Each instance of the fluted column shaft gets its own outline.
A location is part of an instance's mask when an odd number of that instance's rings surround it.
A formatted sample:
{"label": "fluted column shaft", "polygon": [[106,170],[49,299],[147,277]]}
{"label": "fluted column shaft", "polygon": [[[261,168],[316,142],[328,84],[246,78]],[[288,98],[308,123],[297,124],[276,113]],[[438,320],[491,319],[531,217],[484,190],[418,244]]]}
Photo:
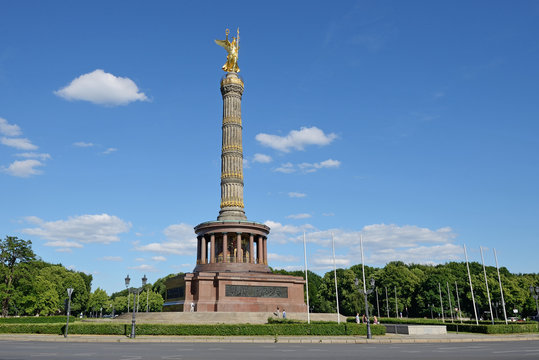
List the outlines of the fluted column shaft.
{"label": "fluted column shaft", "polygon": [[223,99],[222,147],[221,166],[221,209],[217,220],[246,220],[244,209],[243,190],[243,160],[242,137],[241,106],[241,101],[244,88],[242,80],[238,77],[236,73],[228,73],[221,82],[221,91]]}

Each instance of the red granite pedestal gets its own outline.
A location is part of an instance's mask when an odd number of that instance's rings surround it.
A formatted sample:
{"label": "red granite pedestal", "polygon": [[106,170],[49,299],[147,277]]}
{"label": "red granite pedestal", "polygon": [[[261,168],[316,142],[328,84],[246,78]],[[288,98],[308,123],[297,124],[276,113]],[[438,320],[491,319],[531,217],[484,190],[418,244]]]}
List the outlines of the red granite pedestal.
{"label": "red granite pedestal", "polygon": [[303,287],[305,281],[300,277],[273,274],[269,273],[235,273],[227,272],[223,273],[199,272],[185,274],[185,294],[184,311],[190,311],[190,304],[194,303],[194,310],[204,312],[273,312],[278,307],[290,312],[306,312]]}

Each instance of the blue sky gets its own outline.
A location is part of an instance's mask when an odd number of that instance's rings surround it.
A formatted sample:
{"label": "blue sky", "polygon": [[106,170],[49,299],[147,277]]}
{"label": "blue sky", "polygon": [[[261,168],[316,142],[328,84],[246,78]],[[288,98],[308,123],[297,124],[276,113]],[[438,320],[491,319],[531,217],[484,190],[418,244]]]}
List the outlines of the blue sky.
{"label": "blue sky", "polygon": [[480,261],[479,246],[487,247],[486,264],[495,265],[491,249],[496,248],[501,265],[513,272],[536,272],[539,232],[539,41],[539,3],[532,1],[434,1],[250,2],[194,2],[91,1],[21,1],[0,3],[0,233],[32,240],[34,249],[44,260],[94,274],[93,288],[102,287],[110,293],[122,289],[126,273],[135,278],[146,274],[150,282],[169,273],[193,271],[195,259],[194,225],[217,218],[220,196],[221,99],[219,83],[227,53],[212,40],[224,38],[225,29],[240,30],[239,64],[246,88],[242,101],[246,214],[250,220],[265,223],[272,228],[267,248],[273,268],[300,269],[303,263],[302,233],[306,231],[309,267],[322,274],[331,267],[331,232],[335,237],[338,266],[344,267],[359,263],[359,235],[363,234],[367,264],[381,266],[392,260],[433,264],[464,259],[462,244],[468,245],[471,260]]}

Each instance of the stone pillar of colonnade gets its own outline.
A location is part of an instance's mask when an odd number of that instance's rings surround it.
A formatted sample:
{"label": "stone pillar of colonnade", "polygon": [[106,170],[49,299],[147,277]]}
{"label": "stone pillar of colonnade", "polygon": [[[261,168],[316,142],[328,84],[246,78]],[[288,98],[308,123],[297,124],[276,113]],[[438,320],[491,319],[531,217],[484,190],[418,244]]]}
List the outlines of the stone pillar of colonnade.
{"label": "stone pillar of colonnade", "polygon": [[223,262],[227,263],[228,261],[228,244],[227,233],[223,233]]}
{"label": "stone pillar of colonnade", "polygon": [[215,252],[216,254],[215,247],[215,234],[211,233],[213,234],[210,234],[210,252],[211,250],[210,259],[210,263],[215,263]]}
{"label": "stone pillar of colonnade", "polygon": [[254,258],[254,254],[253,256],[254,250],[254,235],[252,234],[250,234],[249,239],[249,263],[255,263]]}

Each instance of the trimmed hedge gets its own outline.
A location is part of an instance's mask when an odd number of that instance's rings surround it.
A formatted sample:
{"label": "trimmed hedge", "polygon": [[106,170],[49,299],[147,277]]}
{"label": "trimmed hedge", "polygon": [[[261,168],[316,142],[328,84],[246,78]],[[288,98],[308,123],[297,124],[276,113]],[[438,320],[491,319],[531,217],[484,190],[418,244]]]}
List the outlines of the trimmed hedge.
{"label": "trimmed hedge", "polygon": [[[0,324],[0,333],[15,333],[38,334],[63,334],[63,330],[65,326],[65,324],[58,323],[54,324],[33,324],[30,323],[26,324]],[[70,327],[71,330],[71,324]]]}
{"label": "trimmed hedge", "polygon": [[523,333],[534,333],[539,332],[539,324],[527,323],[528,324],[488,325],[484,325],[450,323],[446,323],[447,329],[449,331],[458,331],[475,333],[494,334],[500,334]]}
{"label": "trimmed hedge", "polygon": [[[26,317],[16,317],[0,318],[0,324],[25,324],[36,323],[34,324],[43,323],[66,323],[67,317],[62,315],[60,316],[42,316],[36,317],[32,316]],[[70,316],[70,323],[79,320],[77,316]]]}
{"label": "trimmed hedge", "polygon": [[[528,322],[526,323],[520,322],[506,325],[502,322],[497,322],[494,326],[489,322],[484,321],[477,325],[476,326],[475,321],[466,321],[462,324],[459,322],[452,323],[446,320],[445,323],[440,320],[432,319],[404,318],[384,318],[380,321],[385,324],[397,324],[420,325],[446,325],[448,331],[456,331],[476,333],[493,334],[527,333],[539,332],[539,323]],[[346,322],[355,322],[355,318],[349,317]]]}
{"label": "trimmed hedge", "polygon": [[[138,324],[136,328],[137,335],[166,335],[189,336],[249,336],[268,335],[272,336],[283,335],[310,336],[308,335],[323,336],[366,335],[367,331],[366,325],[350,324],[255,324],[230,325],[226,324],[212,325],[179,325],[157,324]],[[130,333],[131,324],[91,323],[85,323],[80,322],[69,325],[69,334],[119,335],[126,335]],[[64,334],[65,324],[0,324],[0,333],[23,333],[46,334]],[[385,326],[375,325],[370,327],[373,335],[385,335]]]}

